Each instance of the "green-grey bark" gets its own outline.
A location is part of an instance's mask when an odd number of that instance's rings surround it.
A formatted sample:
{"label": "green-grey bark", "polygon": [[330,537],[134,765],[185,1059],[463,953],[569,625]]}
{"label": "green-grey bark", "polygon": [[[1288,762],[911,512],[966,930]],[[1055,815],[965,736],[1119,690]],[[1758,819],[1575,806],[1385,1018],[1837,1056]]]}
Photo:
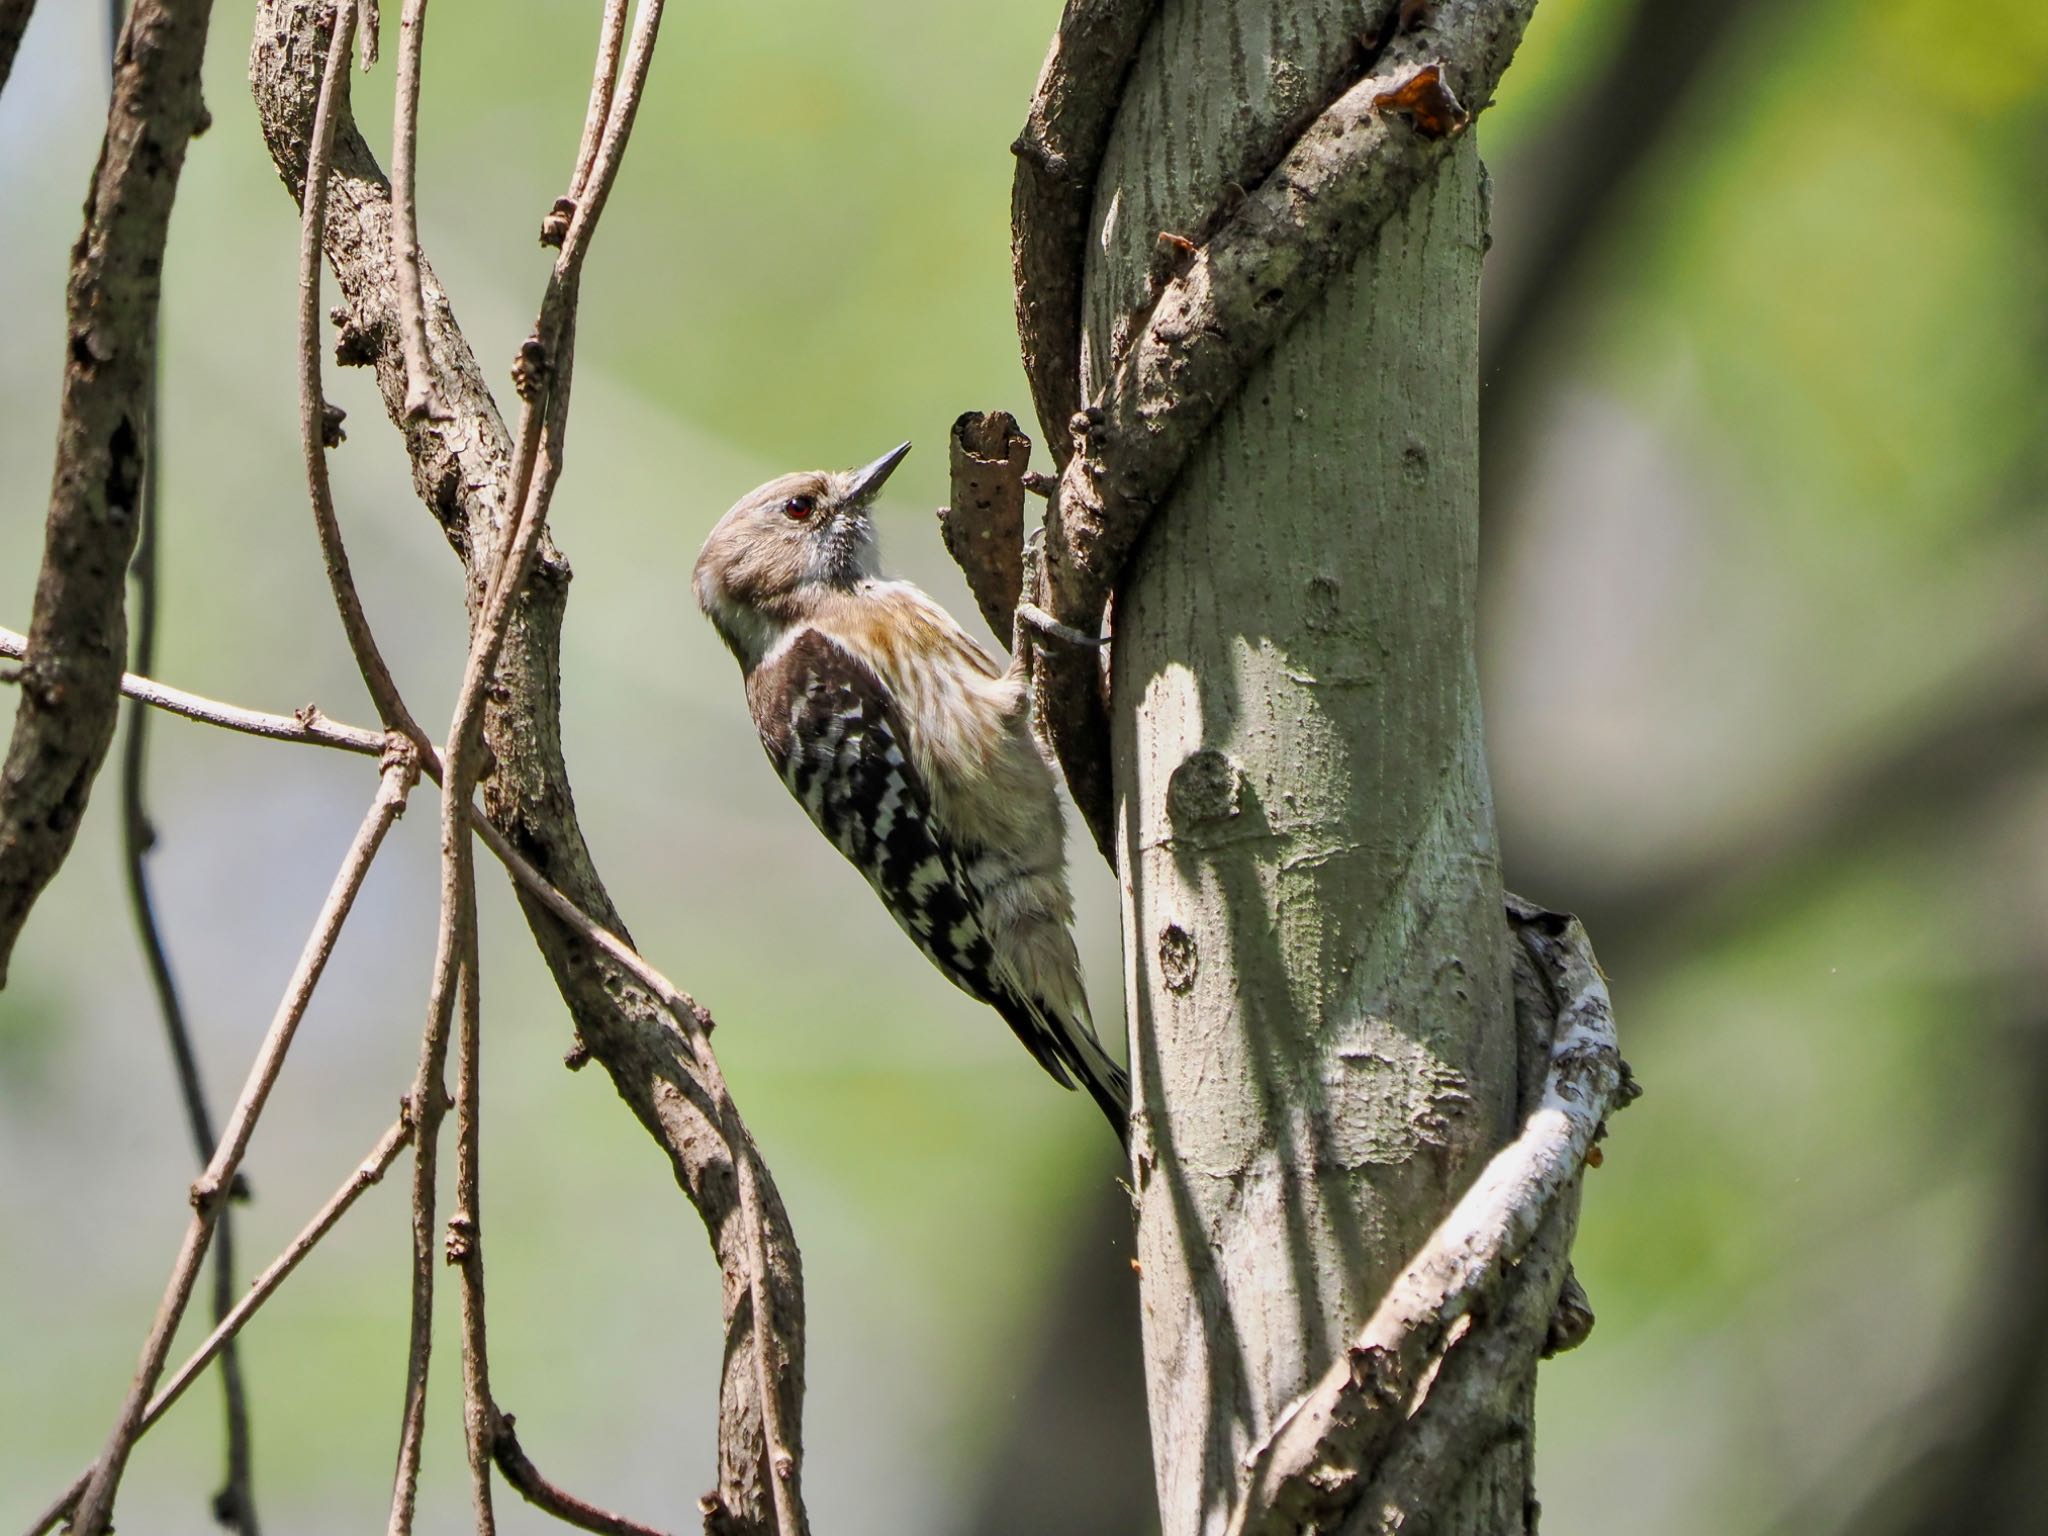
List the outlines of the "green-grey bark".
{"label": "green-grey bark", "polygon": [[[1166,1536],[1225,1528],[1248,1455],[1339,1352],[1481,1162],[1510,1133],[1517,1091],[1505,930],[1473,657],[1477,519],[1477,297],[1483,217],[1477,149],[1468,135],[1429,184],[1261,363],[1196,452],[1129,569],[1115,604],[1114,747],[1134,1060],[1146,1112],[1136,1140],[1139,1247],[1156,1472]],[[1085,291],[1087,358],[1110,357],[1115,324],[1137,302],[1161,232],[1197,228],[1274,127],[1320,105],[1306,95],[1352,47],[1352,7],[1312,0],[1168,3],[1135,64],[1099,182]],[[1489,1536],[1526,1527],[1529,1441],[1517,1436],[1486,1456],[1435,1530]],[[1507,1386],[1526,1405],[1534,1376]]]}

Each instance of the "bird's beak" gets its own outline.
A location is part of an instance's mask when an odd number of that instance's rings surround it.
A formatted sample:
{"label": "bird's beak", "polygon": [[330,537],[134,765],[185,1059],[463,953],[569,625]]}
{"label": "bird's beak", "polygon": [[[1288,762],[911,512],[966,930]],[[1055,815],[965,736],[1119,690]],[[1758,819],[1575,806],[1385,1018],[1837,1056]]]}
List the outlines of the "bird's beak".
{"label": "bird's beak", "polygon": [[911,443],[907,441],[857,471],[844,498],[846,505],[861,506],[871,502],[898,464],[906,457],[911,448]]}

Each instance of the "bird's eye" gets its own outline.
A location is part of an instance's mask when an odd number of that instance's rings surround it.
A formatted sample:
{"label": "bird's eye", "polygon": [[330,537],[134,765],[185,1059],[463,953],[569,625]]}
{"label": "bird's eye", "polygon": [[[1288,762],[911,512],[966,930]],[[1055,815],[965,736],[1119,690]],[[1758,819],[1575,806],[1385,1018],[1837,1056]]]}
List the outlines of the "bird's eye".
{"label": "bird's eye", "polygon": [[789,499],[785,504],[783,509],[786,516],[793,521],[802,522],[808,520],[815,512],[815,498],[808,495],[800,495]]}

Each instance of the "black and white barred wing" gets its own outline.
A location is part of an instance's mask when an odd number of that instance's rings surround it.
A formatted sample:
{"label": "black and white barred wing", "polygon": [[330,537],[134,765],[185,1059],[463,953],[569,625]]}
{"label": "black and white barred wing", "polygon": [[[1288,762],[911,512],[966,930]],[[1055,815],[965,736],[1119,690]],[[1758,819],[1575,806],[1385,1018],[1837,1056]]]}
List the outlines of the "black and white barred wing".
{"label": "black and white barred wing", "polygon": [[933,814],[929,794],[907,748],[895,703],[873,670],[843,645],[814,629],[802,631],[755,670],[748,682],[749,703],[764,746],[787,786],[826,837],[862,872],[900,926],[938,967],[961,988],[996,1007],[1040,1064],[1063,1085],[1070,1082],[1058,1040],[1036,1008],[1019,997],[999,971],[983,919],[980,896],[964,873],[968,860]]}

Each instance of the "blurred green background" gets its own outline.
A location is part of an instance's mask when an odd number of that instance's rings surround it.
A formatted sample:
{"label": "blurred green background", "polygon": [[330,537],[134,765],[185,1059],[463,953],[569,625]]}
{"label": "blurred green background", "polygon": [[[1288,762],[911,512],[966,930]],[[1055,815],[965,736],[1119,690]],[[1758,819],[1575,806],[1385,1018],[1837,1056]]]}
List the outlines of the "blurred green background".
{"label": "blurred green background", "polygon": [[[1509,884],[1590,919],[1646,1098],[1623,1119],[1588,1190],[1577,1264],[1601,1317],[1590,1346],[1543,1369],[1537,1467],[1549,1529],[1584,1534],[2040,1529],[2031,1490],[2048,1468],[2048,526],[2048,13],[2034,0],[1789,0],[1694,8],[1644,0],[1544,0],[1482,135],[1492,168],[1484,676]],[[1085,1100],[1053,1093],[1007,1037],[921,962],[759,762],[730,660],[693,610],[686,573],[702,533],[740,491],[785,467],[849,465],[913,437],[882,520],[895,567],[973,611],[934,534],[948,424],[962,409],[1026,405],[1010,312],[1007,156],[1059,6],[753,4],[671,7],[645,109],[585,281],[575,417],[553,523],[576,568],[564,658],[568,755],[593,851],[642,948],[719,1014],[722,1059],[792,1211],[810,1290],[809,1498],[822,1531],[1135,1531],[1150,1478],[1131,1402],[1129,1271],[1111,1234],[1113,1151]],[[683,1530],[711,1476],[718,1295],[700,1227],[599,1073],[564,1073],[565,1016],[501,883],[485,885],[486,1194],[497,1391],[539,1464],[576,1490]],[[190,1158],[122,897],[111,776],[70,864],[36,912],[0,1008],[0,1525],[22,1526],[101,1443],[183,1224]],[[163,323],[163,620],[159,674],[250,705],[370,716],[327,601],[297,463],[292,337],[297,216],[263,152],[245,87],[246,8],[217,5],[206,85],[215,125],[191,150],[172,232]],[[155,877],[217,1108],[226,1106],[373,780],[365,763],[161,722],[154,736]],[[421,235],[498,390],[547,270],[533,234],[574,157],[597,6],[560,0],[442,1],[432,11],[421,134]],[[403,1374],[403,1183],[373,1193],[246,1334],[262,1512],[273,1531],[359,1532],[383,1518]],[[47,491],[67,256],[104,119],[101,7],[44,0],[0,104],[0,623],[26,629]],[[243,1272],[268,1258],[372,1143],[411,1076],[433,931],[434,819],[423,801],[380,861],[252,1151]],[[352,438],[334,460],[338,499],[372,617],[422,717],[444,716],[463,647],[460,584],[364,375],[328,371]],[[200,1533],[219,1458],[210,1385],[141,1445],[123,1494],[124,1529]],[[438,1352],[423,1529],[464,1521],[455,1351]],[[1083,945],[1100,1017],[1120,1016],[1113,883],[1082,856]],[[388,143],[390,63],[355,86],[370,141]],[[508,1494],[506,1529],[541,1529]]]}

